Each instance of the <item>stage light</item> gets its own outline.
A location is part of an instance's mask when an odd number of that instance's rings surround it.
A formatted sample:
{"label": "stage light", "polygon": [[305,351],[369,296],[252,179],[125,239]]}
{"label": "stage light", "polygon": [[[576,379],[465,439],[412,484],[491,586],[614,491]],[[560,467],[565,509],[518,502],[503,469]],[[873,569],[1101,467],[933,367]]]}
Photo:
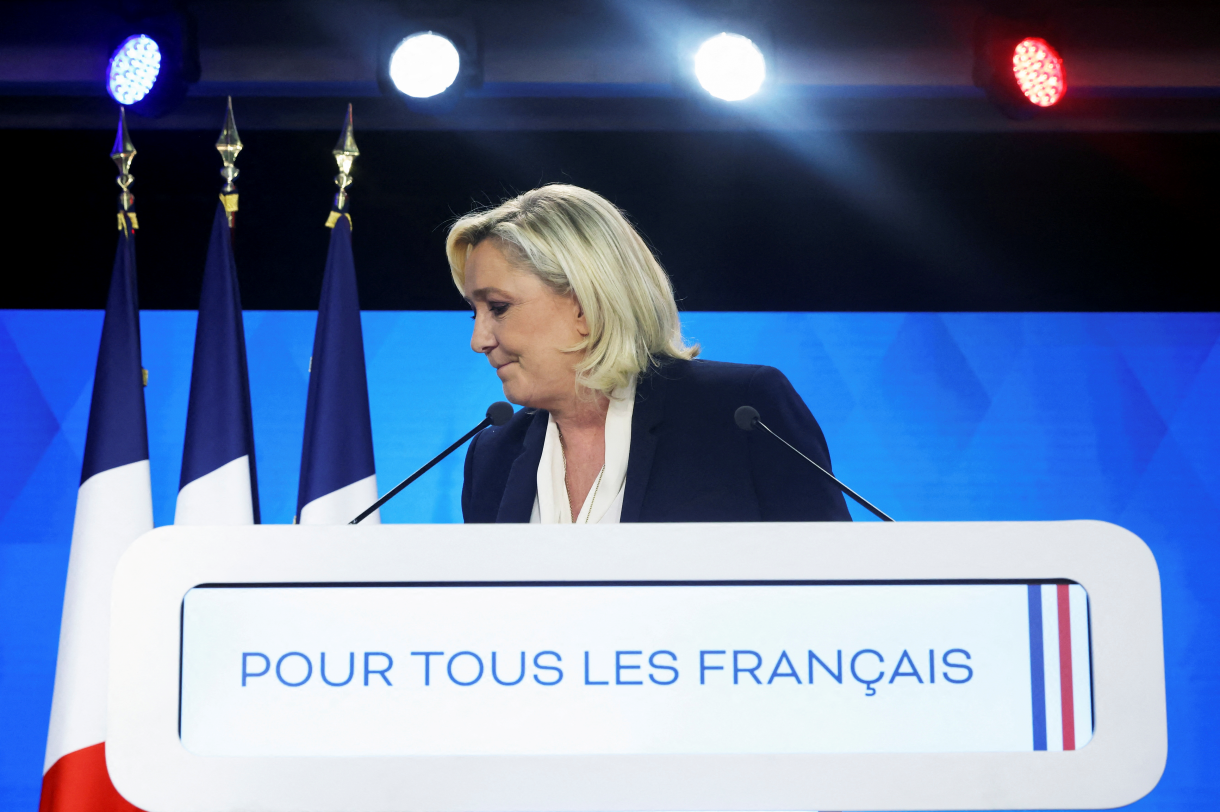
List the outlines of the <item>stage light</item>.
{"label": "stage light", "polygon": [[448,38],[429,31],[414,34],[402,40],[391,54],[389,65],[389,77],[398,91],[414,98],[428,98],[441,94],[453,84],[458,75],[461,65],[461,59],[457,49]]}
{"label": "stage light", "polygon": [[111,98],[128,109],[128,114],[160,118],[175,109],[185,98],[189,85],[199,80],[200,68],[194,18],[180,3],[168,3],[163,0],[123,0],[122,23],[111,29],[109,42],[111,56],[105,73],[99,77]]}
{"label": "stage light", "polygon": [[727,101],[739,101],[748,98],[758,92],[766,78],[766,61],[761,51],[749,38],[736,34],[723,32],[704,41],[696,53],[694,59],[696,77],[703,88],[714,97]]}
{"label": "stage light", "polygon": [[1067,91],[1065,60],[1051,43],[1059,41],[1053,21],[1043,16],[1006,17],[993,14],[983,14],[977,20],[975,30],[973,80],[1004,115],[1016,120],[1026,120],[1061,102]]}
{"label": "stage light", "polygon": [[144,34],[137,34],[126,38],[114,52],[110,59],[107,74],[107,91],[118,103],[125,106],[134,104],[145,98],[155,85],[161,69],[161,50],[156,41]]}
{"label": "stage light", "polygon": [[1061,99],[1066,89],[1066,82],[1062,58],[1045,39],[1034,37],[1027,37],[1017,44],[1013,53],[1013,72],[1020,90],[1031,102],[1040,107],[1050,107]]}

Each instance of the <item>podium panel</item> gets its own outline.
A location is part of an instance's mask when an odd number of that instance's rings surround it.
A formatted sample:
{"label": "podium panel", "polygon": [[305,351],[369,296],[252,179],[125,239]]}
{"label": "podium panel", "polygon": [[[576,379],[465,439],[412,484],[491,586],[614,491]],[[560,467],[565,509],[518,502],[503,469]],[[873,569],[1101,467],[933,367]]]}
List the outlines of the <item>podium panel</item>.
{"label": "podium panel", "polygon": [[1153,789],[1165,765],[1166,743],[1159,576],[1147,545],[1122,528],[1099,522],[985,523],[634,525],[577,527],[457,526],[162,528],[139,540],[121,562],[115,582],[107,759],[117,789],[146,810],[662,810],[1097,808],[1128,804]]}
{"label": "podium panel", "polygon": [[184,597],[182,638],[181,741],[190,753],[209,756],[399,756],[748,753],[1015,752],[1083,748],[1093,735],[1086,593],[1078,584],[853,584],[689,581],[680,583],[432,585],[196,587]]}

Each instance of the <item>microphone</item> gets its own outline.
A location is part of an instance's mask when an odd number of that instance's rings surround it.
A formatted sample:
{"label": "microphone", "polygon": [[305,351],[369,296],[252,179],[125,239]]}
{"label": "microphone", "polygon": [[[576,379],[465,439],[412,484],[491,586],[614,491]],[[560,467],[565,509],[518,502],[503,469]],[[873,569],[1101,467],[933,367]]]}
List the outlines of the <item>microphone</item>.
{"label": "microphone", "polygon": [[405,488],[469,440],[476,434],[488,426],[502,426],[510,420],[514,413],[513,407],[505,401],[497,401],[488,407],[485,419],[455,442],[388,492],[349,523],[354,526],[378,509]]}
{"label": "microphone", "polygon": [[738,427],[745,431],[753,431],[756,427],[760,427],[810,464],[829,479],[845,493],[865,508],[884,521],[895,521],[858,494],[817,463],[812,460],[773,431],[761,421],[758,411],[751,406],[743,405],[735,411],[734,418]]}

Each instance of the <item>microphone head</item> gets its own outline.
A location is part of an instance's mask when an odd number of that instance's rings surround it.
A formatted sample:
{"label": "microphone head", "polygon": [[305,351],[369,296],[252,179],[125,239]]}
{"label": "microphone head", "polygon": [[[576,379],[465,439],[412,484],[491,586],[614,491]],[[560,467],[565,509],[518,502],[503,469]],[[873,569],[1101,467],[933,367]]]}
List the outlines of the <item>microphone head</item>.
{"label": "microphone head", "polygon": [[514,416],[514,410],[512,405],[504,401],[497,401],[489,406],[486,413],[486,418],[490,421],[492,426],[503,426]]}
{"label": "microphone head", "polygon": [[746,431],[753,431],[756,423],[759,419],[759,414],[755,408],[744,404],[735,411],[734,418],[736,423],[739,428]]}

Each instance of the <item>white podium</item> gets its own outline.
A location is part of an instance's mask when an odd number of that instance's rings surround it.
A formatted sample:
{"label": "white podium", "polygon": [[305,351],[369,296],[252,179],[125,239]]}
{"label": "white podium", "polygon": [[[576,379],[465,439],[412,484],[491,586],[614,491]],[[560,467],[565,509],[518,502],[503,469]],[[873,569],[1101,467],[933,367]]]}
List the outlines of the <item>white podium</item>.
{"label": "white podium", "polygon": [[588,526],[162,527],[136,542],[118,566],[114,585],[107,764],[114,784],[130,802],[150,812],[470,810],[762,810],[1107,808],[1131,803],[1153,789],[1163,771],[1167,749],[1159,577],[1153,555],[1140,539],[1115,525],[1085,521],[1038,523],[705,524]]}

